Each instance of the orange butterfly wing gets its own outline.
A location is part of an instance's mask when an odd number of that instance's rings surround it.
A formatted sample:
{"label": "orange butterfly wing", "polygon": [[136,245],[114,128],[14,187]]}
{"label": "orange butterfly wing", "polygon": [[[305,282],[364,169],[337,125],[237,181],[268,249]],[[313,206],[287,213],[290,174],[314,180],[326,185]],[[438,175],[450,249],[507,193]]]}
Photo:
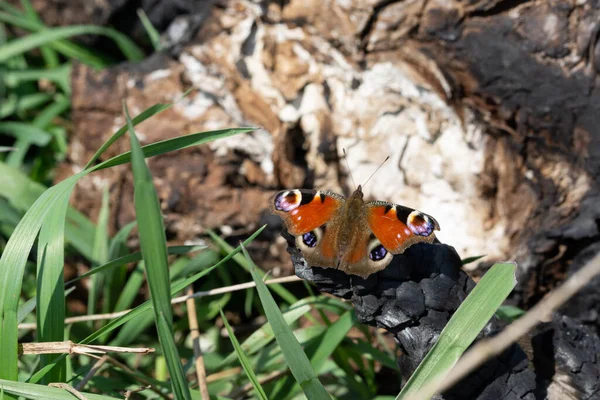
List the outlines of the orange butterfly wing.
{"label": "orange butterfly wing", "polygon": [[281,191],[275,194],[272,199],[270,205],[271,211],[282,218],[288,230],[292,235],[296,236],[304,234],[322,226],[334,218],[343,205],[345,201],[343,197],[334,193],[324,191],[304,190],[295,190]]}
{"label": "orange butterfly wing", "polygon": [[434,231],[440,229],[436,220],[432,217],[419,211],[406,207],[385,202],[375,201],[366,204],[366,210],[368,225],[372,232],[386,249],[393,254],[399,254],[404,252],[404,250],[413,244],[420,242],[427,242],[431,243],[435,237]]}

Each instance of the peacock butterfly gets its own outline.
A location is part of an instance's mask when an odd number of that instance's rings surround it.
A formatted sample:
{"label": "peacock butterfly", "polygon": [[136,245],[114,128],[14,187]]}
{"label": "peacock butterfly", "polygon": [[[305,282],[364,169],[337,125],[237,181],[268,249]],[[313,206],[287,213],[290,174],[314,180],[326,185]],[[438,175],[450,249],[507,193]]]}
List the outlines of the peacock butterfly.
{"label": "peacock butterfly", "polygon": [[410,208],[382,201],[365,202],[361,184],[349,198],[328,191],[295,189],[280,191],[271,198],[270,205],[271,212],[281,217],[288,230],[295,238],[296,245],[301,251],[309,266],[340,269],[346,273],[356,275],[366,279],[370,275],[383,269],[390,263],[394,254],[401,254],[411,245],[421,242],[431,243],[435,238],[434,231],[440,229],[437,221],[431,216]]}

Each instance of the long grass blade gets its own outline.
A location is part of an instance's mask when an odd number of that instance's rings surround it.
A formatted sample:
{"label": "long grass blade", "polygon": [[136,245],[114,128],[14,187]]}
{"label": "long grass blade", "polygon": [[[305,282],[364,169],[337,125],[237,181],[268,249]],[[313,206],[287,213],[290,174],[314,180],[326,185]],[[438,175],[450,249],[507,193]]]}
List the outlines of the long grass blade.
{"label": "long grass blade", "polygon": [[12,380],[17,380],[17,356],[18,352],[17,343],[18,339],[17,318],[18,299],[20,295],[24,270],[29,254],[43,222],[57,200],[71,192],[81,175],[77,174],[67,179],[60,184],[49,189],[40,196],[19,223],[8,241],[0,259],[0,306],[2,310],[0,328],[0,373],[0,377]]}
{"label": "long grass blade", "polygon": [[[61,53],[67,58],[74,59],[91,66],[98,68],[106,67],[110,64],[110,60],[106,57],[91,49],[81,46],[66,39],[50,41],[47,46],[51,50]],[[0,1],[0,8],[6,12],[0,12],[0,22],[9,25],[17,27],[33,32],[38,32],[42,30],[48,29],[39,19],[33,20],[25,16],[17,9],[11,6],[6,2]]]}
{"label": "long grass blade", "polygon": [[[275,338],[271,325],[267,322],[261,327],[252,333],[241,345],[241,350],[250,355],[251,355],[261,350]],[[284,321],[289,325],[297,321],[301,316],[310,311],[310,306],[307,304],[299,305],[303,300],[294,305],[287,312],[283,313]],[[235,351],[222,360],[217,370],[221,370],[225,366],[229,364],[234,360],[236,356]]]}
{"label": "long grass blade", "polygon": [[33,125],[21,122],[11,121],[0,122],[0,132],[28,142],[40,146],[44,146],[48,144],[52,137],[47,131]]}
{"label": "long grass blade", "polygon": [[[93,263],[97,265],[104,264],[108,261],[108,243],[109,239],[108,232],[109,204],[109,196],[108,187],[103,188],[103,195],[96,228],[92,253]],[[102,289],[108,285],[107,279],[110,274],[111,270],[106,270],[101,274],[94,274],[90,281],[88,296],[88,315],[96,314],[97,303],[99,295]],[[91,321],[87,324],[90,328],[94,326]],[[109,301],[109,299],[104,298],[103,303]],[[109,312],[106,309],[102,312]]]}
{"label": "long grass blade", "polygon": [[[271,287],[273,291],[290,304],[295,303],[299,301],[297,297],[292,294],[286,287],[280,284],[272,284]],[[226,252],[230,252],[232,248],[228,243],[213,232],[214,231],[209,230],[206,232],[210,235],[214,242]],[[250,271],[252,268],[251,264],[240,254],[233,259],[246,270]],[[257,270],[256,272],[262,279],[266,273],[261,270]]]}
{"label": "long grass blade", "polygon": [[137,9],[137,13],[148,36],[155,51],[160,51],[161,49],[160,38],[160,34],[153,25],[146,14],[143,9]]}
{"label": "long grass blade", "polygon": [[[38,243],[37,290],[36,294],[37,310],[37,341],[41,342],[58,341],[64,340],[65,299],[64,280],[64,231],[67,207],[69,202],[70,192],[65,192],[56,202],[41,227]],[[66,363],[61,361],[44,382],[66,382]],[[48,355],[41,355],[40,360],[41,367],[53,361],[54,356]]]}
{"label": "long grass blade", "polygon": [[[75,399],[73,394],[64,389],[34,384],[10,381],[8,380],[0,379],[0,387],[5,394],[9,394],[17,396],[21,396],[28,399],[37,400],[46,400],[50,399],[57,400],[71,400]],[[120,399],[108,396],[89,393],[85,392],[81,392],[81,395],[85,396],[84,398],[91,400],[118,400]]]}
{"label": "long grass blade", "polygon": [[225,326],[229,336],[231,342],[237,355],[238,359],[244,370],[254,389],[255,395],[258,398],[264,400],[268,400],[267,396],[255,373],[252,368],[250,361],[247,356],[243,350],[222,310],[219,310],[221,315],[222,320]]}
{"label": "long grass blade", "polygon": [[[355,312],[347,311],[335,322],[332,324],[318,337],[312,340],[305,348],[305,352],[308,357],[313,368],[318,372],[320,372],[325,362],[333,353],[356,322]],[[273,398],[285,398],[288,392],[293,391],[293,381],[290,377],[280,381],[280,385],[272,395]]]}
{"label": "long grass blade", "polygon": [[[486,273],[457,310],[441,333],[439,338],[418,367],[400,393],[396,399],[407,399],[424,389],[430,387],[429,383],[445,375],[454,365],[463,353],[471,344],[512,290],[516,284],[515,273],[516,263],[497,263]],[[426,393],[424,397],[419,397],[429,399],[435,393]]]}
{"label": "long grass blade", "polygon": [[51,43],[55,41],[79,35],[94,34],[107,36],[113,40],[128,59],[132,61],[138,61],[143,59],[144,55],[134,42],[125,35],[113,29],[97,26],[84,25],[78,26],[59,27],[50,29],[44,29],[37,32],[9,42],[0,47],[0,62],[4,62],[12,57],[19,55],[43,45]]}
{"label": "long grass blade", "polygon": [[140,244],[145,266],[159,339],[164,354],[171,379],[174,394],[176,399],[192,399],[189,389],[174,339],[172,310],[170,303],[169,273],[167,256],[165,231],[158,196],[155,189],[150,171],[146,164],[144,155],[135,133],[133,125],[125,104],[124,111],[129,129],[131,147],[132,165],[134,180],[134,201],[137,221],[139,229]]}
{"label": "long grass blade", "polygon": [[[102,265],[97,266],[85,273],[67,282],[66,285],[74,283],[80,280],[101,272],[126,264],[141,261],[143,257],[141,252],[137,252],[114,259]],[[205,246],[169,246],[166,252],[170,255],[184,255],[193,252],[205,249]]]}
{"label": "long grass blade", "polygon": [[291,372],[309,400],[318,399],[331,399],[316,375],[309,360],[287,324],[286,324],[281,312],[266,286],[257,272],[255,266],[245,248],[242,247],[246,259],[252,268],[250,270],[266,315],[273,329],[278,344],[283,354]]}
{"label": "long grass blade", "polygon": [[[150,144],[142,147],[143,154],[147,158],[177,150],[183,149],[238,134],[250,132],[257,128],[232,128],[191,134]],[[127,163],[131,161],[131,153],[127,152],[102,162],[91,169],[95,171]]]}
{"label": "long grass blade", "polygon": [[[47,188],[41,184],[32,180],[21,171],[0,162],[0,186],[3,190],[0,192],[0,196],[5,197],[13,207],[22,212],[28,211]],[[71,244],[86,258],[91,259],[92,245],[94,234],[94,224],[86,217],[78,211],[70,207],[67,213],[67,223],[65,229],[66,239]]]}

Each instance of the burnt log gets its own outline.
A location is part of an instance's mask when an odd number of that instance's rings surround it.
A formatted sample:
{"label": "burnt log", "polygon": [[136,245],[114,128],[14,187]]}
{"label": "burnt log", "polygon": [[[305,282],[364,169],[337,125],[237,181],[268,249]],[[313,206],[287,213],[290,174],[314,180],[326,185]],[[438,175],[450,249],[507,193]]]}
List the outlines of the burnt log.
{"label": "burnt log", "polygon": [[[288,241],[288,248],[297,276],[314,283],[321,291],[352,301],[359,322],[387,330],[395,339],[403,354],[398,359],[403,381],[407,381],[436,341],[448,321],[476,283],[461,269],[462,263],[453,247],[438,243],[413,245],[400,255],[396,255],[387,268],[364,279],[332,268],[310,267],[295,244],[295,238],[285,231],[281,234]],[[561,399],[594,398],[600,391],[600,367],[597,355],[600,348],[600,338],[589,328],[568,317],[556,314],[551,321],[542,325],[519,344],[513,344],[498,356],[489,360],[443,394],[437,395],[436,399],[472,399],[476,400],[507,399]],[[478,339],[495,335],[506,325],[494,316],[479,335]]]}

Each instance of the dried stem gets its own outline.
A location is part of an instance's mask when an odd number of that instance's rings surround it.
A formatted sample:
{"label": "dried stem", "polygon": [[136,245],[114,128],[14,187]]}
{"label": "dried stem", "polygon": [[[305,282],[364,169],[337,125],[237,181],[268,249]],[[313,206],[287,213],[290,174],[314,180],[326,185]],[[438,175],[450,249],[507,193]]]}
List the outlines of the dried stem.
{"label": "dried stem", "polygon": [[[190,298],[198,298],[237,291],[255,287],[254,281],[245,283],[219,288],[206,291],[202,291],[174,298],[171,300],[171,304],[177,304],[185,302]],[[114,319],[127,314],[132,310],[130,309],[118,312],[102,314],[82,315],[83,316],[70,317],[65,319],[65,325],[82,322],[102,320]],[[286,277],[278,278],[266,281],[265,284],[270,285],[268,284],[295,282],[301,280],[301,279],[295,276],[290,276]],[[22,323],[17,327],[24,330],[28,329],[32,330],[37,328],[36,323]]]}
{"label": "dried stem", "polygon": [[200,336],[195,303],[195,299],[191,297],[194,293],[191,284],[188,288],[188,298],[186,301],[188,318],[190,331],[193,342],[193,346],[197,379],[200,390],[201,396],[203,400],[210,400],[206,379],[206,372],[203,358],[203,354],[200,347]]}
{"label": "dried stem", "polygon": [[86,375],[75,387],[76,390],[82,390],[90,379],[99,371],[103,364],[107,361],[108,357],[107,355],[103,355],[100,359],[96,361],[96,362],[88,372]]}
{"label": "dried stem", "polygon": [[72,387],[65,383],[59,382],[55,383],[49,383],[48,386],[51,387],[63,389],[70,393],[76,398],[80,400],[87,400],[87,398],[81,393],[76,389]]}
{"label": "dried stem", "polygon": [[20,354],[26,355],[29,354],[79,354],[83,355],[98,354],[105,354],[110,352],[125,353],[137,353],[146,354],[156,351],[152,348],[135,348],[111,346],[91,345],[77,344],[71,341],[66,341],[62,342],[46,342],[24,343],[19,344]]}
{"label": "dried stem", "polygon": [[147,380],[141,375],[136,371],[135,371],[125,364],[119,361],[112,357],[108,356],[108,362],[116,367],[121,369],[131,375],[135,379],[143,384],[148,388],[166,400],[172,400],[172,398],[163,392],[159,389],[153,386],[151,382]]}
{"label": "dried stem", "polygon": [[[289,369],[284,369],[286,370],[275,371],[259,379],[259,383],[262,385],[266,384],[280,378],[281,377],[286,375],[289,373]],[[233,391],[229,396],[233,398],[243,398],[247,393],[251,391],[254,387],[251,383],[247,383],[242,387],[237,390]]]}

